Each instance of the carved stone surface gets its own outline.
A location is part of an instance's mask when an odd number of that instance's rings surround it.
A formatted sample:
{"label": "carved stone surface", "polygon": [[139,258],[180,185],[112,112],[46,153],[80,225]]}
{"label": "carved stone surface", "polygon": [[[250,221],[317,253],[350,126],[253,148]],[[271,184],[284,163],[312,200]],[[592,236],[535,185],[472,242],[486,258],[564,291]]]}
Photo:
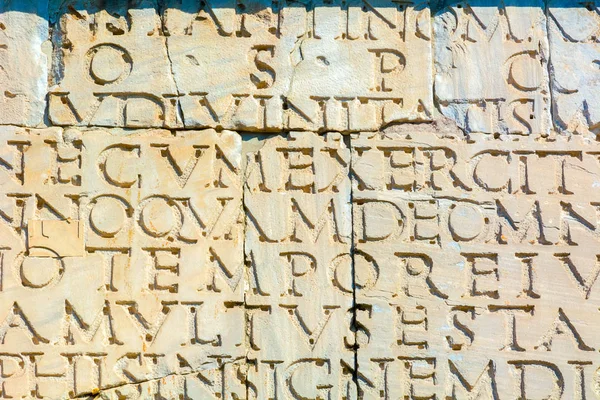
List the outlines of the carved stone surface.
{"label": "carved stone surface", "polygon": [[582,169],[595,176],[599,173],[596,144],[580,140],[548,142],[485,142],[468,144],[459,134],[447,135],[430,127],[356,136],[352,149],[357,324],[358,358],[361,388],[366,398],[477,398],[588,398],[597,390],[581,382],[585,374],[592,374],[598,346],[588,317],[597,313],[592,289],[598,275],[598,258],[593,250],[597,220],[595,203],[585,199],[597,190],[593,177],[579,173]]}
{"label": "carved stone surface", "polygon": [[56,125],[189,128],[220,127],[228,129],[271,131],[286,129],[341,131],[373,130],[391,122],[430,120],[433,114],[431,71],[432,58],[430,13],[427,5],[386,1],[352,5],[344,9],[326,4],[316,4],[308,8],[279,5],[269,2],[234,2],[214,5],[201,2],[168,5],[162,14],[155,3],[148,1],[136,7],[127,6],[89,10],[83,5],[65,8],[58,18],[59,32],[55,40],[58,68],[61,72],[50,94],[50,119]]}
{"label": "carved stone surface", "polygon": [[441,111],[446,116],[455,120],[459,126],[470,133],[528,135],[533,134],[547,134],[550,128],[550,96],[547,65],[548,47],[544,2],[540,0],[513,4],[496,1],[450,2],[436,13],[434,20],[436,74],[435,78],[436,90],[435,95]]}
{"label": "carved stone surface", "polygon": [[23,1],[15,0],[7,0],[0,3],[0,124],[10,124],[28,126],[35,126],[42,123],[46,106],[47,81],[48,77],[48,60],[44,51],[44,42],[49,38],[48,11],[48,3],[42,0]]}
{"label": "carved stone surface", "polygon": [[409,1],[399,0],[26,0],[0,3],[0,399],[177,400],[586,400],[600,397],[599,315],[600,164],[598,88],[600,10],[595,2],[524,0]]}
{"label": "carved stone surface", "polygon": [[597,73],[600,56],[600,46],[598,42],[600,17],[595,3],[580,3],[574,4],[564,1],[554,0],[549,3],[549,17],[548,21],[551,55],[552,80],[554,120],[556,127],[562,131],[597,134],[600,117],[596,95],[598,87]]}
{"label": "carved stone surface", "polygon": [[591,250],[596,242],[597,204],[590,200],[598,189],[594,178],[599,172],[596,143],[582,140],[500,142],[495,140],[467,143],[459,131],[447,132],[422,126],[356,136],[352,142],[355,267],[359,385],[365,398],[524,398],[583,399],[599,394],[595,386],[583,382],[594,374],[598,344],[589,317],[597,313],[594,286],[599,270],[597,253]]}
{"label": "carved stone surface", "polygon": [[[240,136],[234,132],[194,131],[174,134],[160,130],[146,130],[129,133],[98,129],[85,131],[53,129],[34,131],[4,128],[1,133],[2,162],[1,225],[1,301],[0,346],[11,351],[0,356],[3,368],[9,368],[1,393],[17,397],[31,394],[53,399],[85,395],[104,387],[123,386],[115,395],[132,396],[139,389],[132,384],[175,373],[198,372],[185,380],[186,394],[192,398],[208,398],[223,389],[217,384],[222,365],[236,369],[236,360],[245,359],[244,330],[243,232]],[[150,387],[162,394],[184,386],[181,376],[163,390],[159,381]]]}
{"label": "carved stone surface", "polygon": [[89,4],[76,4],[59,10],[57,21],[57,33],[55,37],[55,58],[60,73],[49,97],[49,115],[52,123],[58,125],[111,126],[135,128],[144,127],[182,127],[177,104],[177,91],[173,77],[160,17],[156,11],[156,2],[146,1],[137,8],[128,8],[126,1],[109,8],[89,8]]}
{"label": "carved stone surface", "polygon": [[[323,137],[310,133],[291,132],[288,136],[270,139],[258,152],[249,154],[245,179],[244,194],[247,221],[245,250],[249,269],[249,291],[246,297],[247,318],[250,332],[248,354],[251,381],[259,388],[269,388],[268,392],[258,392],[258,398],[352,398],[356,392],[351,371],[354,367],[352,320],[353,308],[351,234],[350,182],[348,174],[351,153],[337,133]],[[284,379],[288,382],[285,388],[277,384],[277,379]]]}

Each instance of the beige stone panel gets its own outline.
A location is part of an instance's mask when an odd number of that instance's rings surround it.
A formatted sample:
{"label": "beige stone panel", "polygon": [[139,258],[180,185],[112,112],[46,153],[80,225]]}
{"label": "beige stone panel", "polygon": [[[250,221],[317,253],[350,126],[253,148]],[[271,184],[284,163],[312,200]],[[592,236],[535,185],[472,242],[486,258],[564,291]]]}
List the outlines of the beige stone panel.
{"label": "beige stone panel", "polygon": [[599,170],[596,142],[574,139],[502,141],[496,140],[467,141],[460,132],[433,126],[414,125],[374,134],[364,133],[352,137],[353,216],[359,392],[364,399],[479,398],[591,398],[597,394],[596,373],[599,364],[597,335],[598,315],[596,282],[598,274],[596,193]]}
{"label": "beige stone panel", "polygon": [[[245,392],[245,372],[243,225],[241,175],[241,137],[233,132],[212,130],[181,132],[158,130],[125,131],[100,129],[86,130],[70,129],[24,130],[17,128],[2,128],[0,231],[0,340],[3,368],[2,393],[15,397],[61,399],[102,392],[102,398],[212,398],[241,398]],[[72,252],[78,245],[70,228],[57,232],[61,224],[83,226],[83,253]],[[38,247],[33,230],[47,225],[49,230],[42,229],[43,245]]]}
{"label": "beige stone panel", "polygon": [[49,96],[49,118],[54,125],[100,126],[137,128],[156,127],[168,127],[173,128],[182,126],[177,107],[177,90],[173,79],[160,17],[156,2],[144,1],[136,7],[130,6],[125,2],[117,2],[106,7],[86,2],[80,2],[58,10],[57,25],[58,33],[54,38],[55,54],[54,85]]}
{"label": "beige stone panel", "polygon": [[550,1],[548,11],[549,15],[548,26],[551,54],[551,59],[553,106],[553,115],[556,128],[565,132],[585,134],[593,137],[598,132],[599,112],[596,97],[598,85],[596,75],[600,48],[598,42],[599,17],[597,11],[597,7],[593,2],[577,4],[563,1]]}
{"label": "beige stone panel", "polygon": [[0,4],[0,124],[5,125],[37,126],[43,122],[45,107],[45,100],[47,92],[48,62],[47,57],[43,50],[49,35],[47,2],[41,1],[22,2],[15,0],[10,0]]}
{"label": "beige stone panel", "polygon": [[[89,125],[143,127],[223,128],[250,131],[310,130],[315,131],[343,131],[374,130],[391,122],[431,120],[433,110],[431,69],[432,61],[430,13],[427,4],[400,4],[389,1],[369,2],[354,2],[350,5],[318,3],[309,7],[298,7],[296,3],[274,4],[267,2],[184,2],[167,2],[160,22],[154,3],[148,3],[148,8],[119,9],[109,14],[103,10],[96,12],[68,12],[61,17],[61,33],[56,45],[64,47],[60,52],[60,70],[64,72],[50,98],[50,115],[54,123],[62,125]],[[75,85],[83,80],[88,83],[85,87]],[[73,48],[69,43],[80,42]]]}
{"label": "beige stone panel", "polygon": [[454,120],[463,129],[469,133],[522,135],[547,135],[551,127],[548,65],[549,51],[548,47],[545,8],[544,1],[532,1],[525,4],[494,1],[474,1],[458,2],[452,1],[435,13],[434,22],[435,50],[435,95],[442,114]]}
{"label": "beige stone panel", "polygon": [[351,323],[353,299],[352,294],[351,235],[350,212],[349,151],[338,134],[321,135],[293,132],[286,137],[280,136],[266,139],[259,151],[248,154],[244,193],[247,221],[245,249],[249,274],[249,289],[246,297],[248,342],[249,375],[254,398],[355,398],[356,393],[352,380],[353,359]]}

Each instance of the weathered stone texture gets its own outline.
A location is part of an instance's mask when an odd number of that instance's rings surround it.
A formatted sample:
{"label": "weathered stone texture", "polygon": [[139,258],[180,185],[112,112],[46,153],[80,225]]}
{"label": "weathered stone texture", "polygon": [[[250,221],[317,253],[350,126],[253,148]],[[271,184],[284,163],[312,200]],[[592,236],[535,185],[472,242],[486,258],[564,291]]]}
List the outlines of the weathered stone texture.
{"label": "weathered stone texture", "polygon": [[467,1],[317,0],[312,2],[228,0],[10,1],[0,3],[0,398],[28,399],[279,400],[482,400],[585,400],[600,397],[598,318],[600,156],[597,103],[599,12],[596,2],[575,3],[564,0]]}
{"label": "weathered stone texture", "polygon": [[349,6],[347,10],[324,3],[305,7],[267,2],[219,4],[200,2],[168,3],[163,7],[149,0],[135,7],[121,6],[88,10],[89,6],[84,4],[64,8],[57,19],[59,32],[55,37],[58,77],[50,95],[49,113],[52,123],[59,125],[188,128],[219,127],[230,129],[278,131],[282,129],[340,131],[374,130],[390,122],[430,120],[433,114],[431,71],[432,58],[430,12],[426,4],[399,4],[389,1],[374,4]]}
{"label": "weathered stone texture", "polygon": [[46,106],[46,101],[48,70],[47,66],[48,62],[46,55],[43,51],[43,47],[49,36],[48,13],[48,5],[45,1],[35,0],[24,2],[17,0],[10,0],[0,3],[0,124],[6,125],[10,124],[26,126],[35,126],[42,123]]}
{"label": "weathered stone texture", "polygon": [[[247,220],[245,248],[249,270],[249,291],[246,297],[247,318],[250,330],[248,355],[251,381],[259,388],[270,389],[258,394],[258,398],[353,398],[356,392],[351,370],[354,366],[354,333],[350,330],[353,310],[350,186],[349,176],[350,152],[339,134],[328,134],[325,138],[312,133],[291,132],[287,138],[279,137],[268,140],[258,152],[249,154],[244,189],[244,198]],[[276,379],[285,379],[288,383],[282,388]]]}
{"label": "weathered stone texture", "polygon": [[554,118],[556,127],[564,132],[590,133],[594,136],[597,132],[600,120],[597,102],[595,98],[598,86],[596,78],[600,48],[598,42],[599,18],[596,5],[592,3],[573,4],[563,1],[550,1],[549,6],[549,17],[548,22],[551,53],[551,61]]}
{"label": "weathered stone texture", "polygon": [[57,75],[56,86],[52,88],[49,99],[49,116],[52,123],[58,125],[100,126],[137,128],[144,127],[182,127],[177,108],[177,89],[173,78],[160,16],[156,12],[156,3],[146,2],[138,8],[128,8],[125,1],[115,7],[89,9],[89,4],[75,4],[60,10],[56,26],[57,32],[54,38]]}
{"label": "weathered stone texture", "polygon": [[581,140],[506,142],[491,141],[469,144],[460,137],[444,137],[429,128],[357,136],[353,142],[353,186],[357,315],[358,327],[360,386],[366,397],[383,393],[383,398],[473,398],[477,393],[484,398],[541,398],[587,398],[596,390],[579,382],[586,366],[597,362],[595,338],[587,315],[595,315],[593,284],[597,276],[597,254],[589,251],[595,243],[596,205],[590,198],[597,189],[592,178],[599,172],[595,144]]}
{"label": "weathered stone texture", "polygon": [[[241,173],[241,137],[234,132],[192,131],[173,135],[169,131],[147,130],[131,133],[103,130],[52,129],[36,131],[6,128],[2,132],[3,163],[2,184],[2,265],[1,288],[3,296],[0,341],[12,354],[0,356],[11,372],[2,393],[16,397],[33,393],[48,399],[82,395],[96,388],[116,386],[194,370],[201,374],[185,377],[186,393],[194,398],[205,398],[222,390],[216,381],[222,364],[235,369],[237,360],[245,358],[244,333],[243,232]],[[182,389],[183,376],[173,384]],[[161,391],[158,380],[153,390]]]}
{"label": "weathered stone texture", "polygon": [[468,132],[490,134],[513,134],[517,135],[548,134],[550,127],[550,96],[547,65],[548,57],[548,44],[544,1],[537,1],[518,3],[493,1],[451,2],[436,13],[434,20],[435,61],[436,71],[435,80],[436,88],[435,95],[441,111],[446,116],[455,120],[459,126]]}

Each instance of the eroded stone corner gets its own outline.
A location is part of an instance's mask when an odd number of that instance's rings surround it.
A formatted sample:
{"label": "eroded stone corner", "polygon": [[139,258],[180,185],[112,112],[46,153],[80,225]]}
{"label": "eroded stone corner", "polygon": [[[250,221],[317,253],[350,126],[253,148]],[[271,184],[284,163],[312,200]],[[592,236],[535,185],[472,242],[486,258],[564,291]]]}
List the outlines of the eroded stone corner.
{"label": "eroded stone corner", "polygon": [[591,250],[596,239],[595,181],[600,174],[594,140],[580,136],[572,137],[470,140],[459,129],[442,130],[432,125],[400,126],[378,133],[363,133],[352,137],[352,183],[356,293],[359,395],[363,397],[402,398],[468,398],[472,396],[583,398],[597,392],[595,387],[581,380],[592,379],[598,346],[594,339],[595,321],[585,317],[595,313],[593,284],[597,270],[597,255]]}

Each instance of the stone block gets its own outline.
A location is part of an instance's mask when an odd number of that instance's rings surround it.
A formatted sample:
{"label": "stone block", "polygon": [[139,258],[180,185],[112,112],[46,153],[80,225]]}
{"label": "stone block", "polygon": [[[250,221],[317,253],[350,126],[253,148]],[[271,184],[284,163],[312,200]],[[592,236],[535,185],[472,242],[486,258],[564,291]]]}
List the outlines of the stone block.
{"label": "stone block", "polygon": [[160,127],[183,127],[177,105],[178,92],[171,73],[171,68],[157,3],[153,1],[143,1],[136,7],[130,6],[125,2],[115,2],[109,6],[82,1],[56,9],[57,33],[54,37],[56,71],[54,75],[55,84],[49,95],[49,116],[52,124],[63,126],[96,126],[137,128]]}
{"label": "stone block", "polygon": [[276,132],[281,130],[342,131],[374,130],[393,122],[430,120],[433,116],[431,27],[428,3],[364,2],[318,3],[302,8],[296,4],[249,1],[213,3],[190,1],[167,2],[163,7],[150,0],[138,5],[99,6],[85,3],[60,10],[58,20],[59,31],[55,38],[57,72],[49,100],[50,120],[56,125],[127,127],[210,128]]}
{"label": "stone block", "polygon": [[353,313],[350,206],[350,182],[348,176],[350,153],[339,134],[320,136],[313,133],[292,132],[287,138],[278,136],[266,139],[259,151],[248,154],[244,193],[247,223],[245,249],[249,270],[249,284],[246,300],[248,328],[251,333],[248,351],[250,379],[257,389],[256,398],[353,398],[357,391],[353,382],[354,356],[352,348],[354,337],[351,327]]}
{"label": "stone block", "polygon": [[594,299],[599,295],[593,288],[598,275],[597,230],[596,178],[600,172],[597,161],[597,142],[578,137],[544,141],[535,139],[514,141],[491,140],[467,141],[459,130],[450,136],[428,126],[399,127],[380,133],[363,133],[352,137],[353,204],[356,330],[359,398],[413,399],[536,398],[584,399],[598,393],[593,381],[598,361],[595,334],[597,307]]}
{"label": "stone block", "polygon": [[164,130],[51,129],[35,130],[1,127],[0,184],[0,297],[0,357],[4,372],[1,385],[4,396],[47,398],[83,398],[102,391],[102,398],[127,398],[148,391],[164,398],[229,398],[246,393],[243,378],[246,351],[244,293],[247,284],[244,271],[241,151],[241,138],[236,132],[207,130],[172,133]]}
{"label": "stone block", "polygon": [[598,40],[599,19],[597,6],[594,2],[586,3],[576,3],[554,0],[549,3],[548,14],[548,25],[551,54],[551,66],[552,77],[551,84],[553,99],[553,112],[554,122],[557,129],[567,134],[576,133],[594,136],[598,134],[598,124],[600,120],[598,104],[595,98],[598,87],[597,75],[598,63],[600,56],[600,44]]}
{"label": "stone block", "polygon": [[489,1],[452,1],[436,12],[434,19],[435,53],[435,96],[443,115],[452,119],[466,132],[495,135],[547,135],[551,129],[548,63],[549,55],[544,1],[525,2],[526,3]]}

